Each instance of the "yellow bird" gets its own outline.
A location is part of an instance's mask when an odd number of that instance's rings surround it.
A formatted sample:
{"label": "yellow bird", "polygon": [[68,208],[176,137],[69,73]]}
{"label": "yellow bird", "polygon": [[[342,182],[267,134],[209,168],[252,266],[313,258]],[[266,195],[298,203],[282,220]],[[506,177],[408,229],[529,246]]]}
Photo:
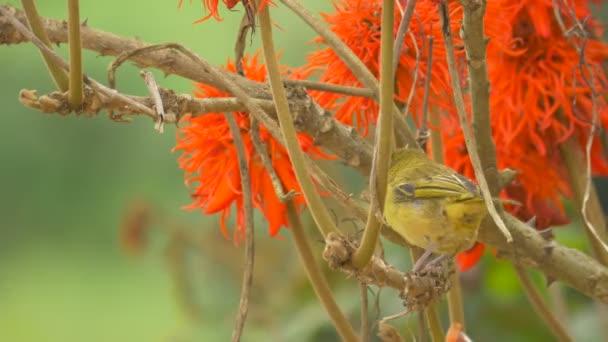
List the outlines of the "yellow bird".
{"label": "yellow bird", "polygon": [[468,249],[475,243],[481,222],[487,214],[487,209],[478,187],[470,180],[450,168],[430,160],[422,151],[411,149],[402,149],[393,154],[391,167],[389,171],[384,210],[384,216],[389,226],[409,243],[431,252],[447,256],[451,256]]}

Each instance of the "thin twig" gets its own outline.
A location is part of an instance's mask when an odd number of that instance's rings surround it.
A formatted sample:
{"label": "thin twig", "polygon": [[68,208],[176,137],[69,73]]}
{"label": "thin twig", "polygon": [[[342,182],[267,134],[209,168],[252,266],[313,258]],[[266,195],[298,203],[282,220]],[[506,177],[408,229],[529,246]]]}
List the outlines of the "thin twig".
{"label": "thin twig", "polygon": [[[409,29],[411,19],[414,12],[415,7],[417,0],[408,0],[405,10],[402,12],[402,16],[397,33],[395,38],[394,47],[394,53],[392,65],[393,69],[393,79],[395,78],[401,55],[401,51],[403,48],[405,37]],[[413,82],[412,88],[415,84]],[[415,40],[413,44],[416,44]]]}
{"label": "thin twig", "polygon": [[253,16],[250,9],[254,2],[250,2],[246,7],[246,11],[241,20],[240,26],[239,28],[235,45],[235,60],[236,70],[239,75],[244,76],[243,62],[243,58],[245,54],[246,43],[249,30],[251,30],[252,37],[255,29],[255,16]]}
{"label": "thin twig", "polygon": [[236,150],[238,159],[239,171],[241,179],[241,189],[243,198],[244,212],[244,218],[246,245],[245,258],[245,267],[242,284],[239,307],[232,336],[232,341],[236,342],[240,341],[247,316],[250,293],[253,281],[253,275],[255,259],[255,246],[254,223],[251,182],[249,174],[248,163],[244,144],[241,133],[233,113],[225,112],[224,115],[228,123]]}
{"label": "thin twig", "polygon": [[427,59],[424,90],[422,112],[422,118],[418,134],[418,142],[421,147],[426,151],[426,141],[428,138],[429,133],[428,124],[429,110],[428,106],[430,94],[430,87],[432,71],[433,52],[434,40],[434,36],[428,36],[427,41]]}
{"label": "thin twig", "polygon": [[337,231],[337,229],[308,174],[306,167],[305,159],[299,145],[283,83],[282,82],[278,63],[276,59],[276,52],[272,35],[272,26],[268,6],[264,6],[259,14],[260,32],[265,60],[274,101],[280,125],[281,134],[291,162],[295,174],[307,203],[310,212],[319,230],[324,237],[331,232]]}
{"label": "thin twig", "polygon": [[273,187],[278,198],[283,203],[284,203],[290,200],[298,193],[291,189],[287,192],[285,192],[283,185],[274,168],[272,162],[265,145],[262,141],[259,135],[259,125],[256,119],[252,116],[250,116],[250,128],[251,126],[250,134],[254,147],[258,153],[265,168],[269,174]]}
{"label": "thin twig", "polygon": [[371,198],[367,221],[362,239],[353,257],[353,265],[358,268],[363,268],[370,260],[375,250],[383,219],[377,217],[376,211],[383,211],[389,172],[393,139],[393,115],[392,108],[394,104],[393,100],[394,88],[394,79],[392,70],[393,46],[394,41],[393,36],[394,10],[395,0],[384,0],[382,8],[382,21],[380,63],[380,106],[375,141],[373,163],[369,181],[369,186]]}
{"label": "thin twig", "polygon": [[515,271],[529,300],[532,304],[537,314],[545,323],[556,338],[560,341],[573,341],[566,330],[553,314],[540,294],[530,279],[524,268],[516,263],[512,263]]}
{"label": "thin twig", "polygon": [[158,86],[156,82],[152,73],[148,71],[143,70],[139,73],[144,79],[146,85],[148,89],[150,95],[154,101],[154,104],[158,117],[154,127],[159,133],[163,133],[164,129],[165,112],[163,102],[160,95]]}
{"label": "thin twig", "polygon": [[457,266],[454,264],[454,272],[452,276],[452,286],[448,292],[447,296],[449,317],[450,321],[450,325],[457,323],[461,324],[463,331],[465,326],[465,319],[462,294],[462,289],[460,277],[460,273]]}
{"label": "thin twig", "polygon": [[410,108],[411,106],[416,89],[416,87],[418,80],[419,68],[422,55],[420,52],[416,38],[411,30],[408,32],[413,44],[416,56],[416,60],[412,74],[413,74],[413,79],[412,79],[410,91],[408,96],[406,104],[402,112],[405,116],[409,115]]}
{"label": "thin twig", "polygon": [[513,239],[511,234],[494,206],[490,189],[484,173],[478,152],[476,138],[472,133],[468,121],[462,91],[460,85],[451,33],[449,16],[446,3],[442,1],[438,3],[442,28],[446,50],[446,58],[448,66],[453,96],[459,119],[465,138],[465,142],[475,173],[476,178],[479,183],[482,194],[487,208],[490,215],[504,236],[507,242],[511,243]]}
{"label": "thin twig", "polygon": [[[22,0],[21,2],[30,27],[33,33],[48,47],[52,49],[51,41],[49,39],[43,24],[42,20],[39,15],[34,0]],[[54,61],[41,51],[42,56],[49,71],[58,89],[62,91],[67,91],[69,87],[69,82],[67,74],[62,68],[53,62]]]}
{"label": "thin twig", "polygon": [[84,91],[83,78],[82,53],[80,29],[79,0],[68,0],[68,23],[69,39],[68,37],[69,51],[70,72],[69,79],[69,101],[72,108],[75,109],[82,104]]}
{"label": "thin twig", "polygon": [[108,83],[111,89],[116,89],[116,71],[122,64],[131,59],[139,55],[144,54],[149,54],[156,51],[173,49],[177,49],[178,44],[172,43],[165,44],[151,45],[147,46],[126,51],[118,55],[112,62],[108,67],[107,71]]}
{"label": "thin twig", "polygon": [[283,82],[287,85],[296,85],[303,86],[309,90],[314,90],[333,93],[350,96],[355,96],[369,98],[374,98],[375,96],[373,92],[367,88],[353,87],[314,81],[310,80],[294,80],[284,79]]}

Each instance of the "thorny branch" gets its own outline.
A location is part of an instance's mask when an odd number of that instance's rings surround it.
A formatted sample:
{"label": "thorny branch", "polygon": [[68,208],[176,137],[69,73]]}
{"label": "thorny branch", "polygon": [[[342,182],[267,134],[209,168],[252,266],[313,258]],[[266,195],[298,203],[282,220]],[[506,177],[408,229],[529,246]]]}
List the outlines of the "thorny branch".
{"label": "thorny branch", "polygon": [[450,281],[452,266],[442,263],[432,267],[428,267],[419,272],[402,272],[387,263],[380,257],[373,255],[369,263],[361,269],[352,263],[352,259],[357,247],[353,242],[343,236],[331,232],[326,239],[326,245],[323,253],[323,257],[331,269],[343,272],[365,284],[371,284],[380,287],[390,287],[400,291],[400,295],[404,301],[404,306],[410,311],[419,311],[441,298],[449,289],[451,285]]}
{"label": "thorny branch", "polygon": [[[512,236],[493,203],[491,189],[485,175],[486,171],[483,167],[478,149],[477,134],[473,134],[469,125],[457,68],[448,11],[447,2],[439,2],[438,7],[442,28],[442,32],[446,49],[446,59],[449,71],[452,91],[455,105],[463,134],[465,138],[465,143],[481,193],[485,201],[489,216],[493,219],[496,225],[509,243],[513,242]],[[469,63],[469,72],[485,72],[485,63],[482,62],[483,66],[479,66],[480,60],[471,60]],[[471,104],[474,118],[477,111],[481,111],[482,115],[489,115],[489,110],[483,112],[480,105],[485,103],[489,99],[483,99],[477,103],[474,99]],[[485,8],[485,4],[479,4],[473,3],[468,6],[475,6]],[[467,58],[479,58],[479,55],[470,56],[467,50]],[[480,19],[483,24],[483,11]],[[472,91],[472,97],[475,97],[476,93]],[[483,37],[483,29],[479,32]],[[463,5],[466,11],[468,7]],[[485,43],[483,43],[484,50],[485,52]]]}
{"label": "thorny branch", "polygon": [[[584,294],[608,304],[608,270],[596,261],[578,250],[556,244],[550,253],[545,247],[546,243],[540,235],[524,223],[509,215],[505,215],[505,220],[514,240],[512,245],[507,244],[502,234],[495,229],[480,229],[479,240],[496,248],[500,257],[514,260],[516,255],[523,266],[537,268],[553,279],[560,280]],[[305,96],[305,88],[296,87],[296,95],[290,99],[290,105],[295,105],[300,110],[292,110],[297,130],[314,136],[316,144],[326,148],[342,158],[348,165],[366,174],[370,172],[372,152],[371,146],[359,136],[353,128],[339,123],[332,118],[331,114],[325,111],[309,98]],[[225,91],[225,85],[211,77],[208,70],[199,67],[195,62],[173,51],[160,51],[153,53],[135,56],[131,59],[137,66],[155,68],[163,71],[167,74],[175,74],[197,82],[202,82]],[[83,48],[98,52],[102,55],[115,55],[147,45],[140,41],[121,37],[82,25],[81,30]],[[24,43],[32,40],[17,29],[12,19],[17,18],[22,24],[26,22],[24,13],[11,6],[0,6],[0,44],[6,45]],[[220,71],[224,77],[235,82],[256,101],[271,99],[267,86],[225,71]],[[67,29],[60,20],[41,19],[52,43],[65,43],[67,39]],[[152,100],[148,98],[139,98],[146,101],[147,106],[142,109],[141,101],[132,107],[135,113],[145,113],[156,120],[157,114],[152,108]],[[118,100],[104,97],[102,103],[117,107]],[[26,91],[24,98],[28,99],[36,92]],[[35,99],[30,102],[37,106],[45,107]],[[171,113],[168,109],[168,101],[164,99],[166,114]],[[199,104],[198,100],[185,102],[190,105]],[[102,109],[101,104],[92,107]],[[52,95],[44,98],[53,100]],[[287,87],[295,87],[289,82]],[[238,101],[231,99],[237,105]]]}

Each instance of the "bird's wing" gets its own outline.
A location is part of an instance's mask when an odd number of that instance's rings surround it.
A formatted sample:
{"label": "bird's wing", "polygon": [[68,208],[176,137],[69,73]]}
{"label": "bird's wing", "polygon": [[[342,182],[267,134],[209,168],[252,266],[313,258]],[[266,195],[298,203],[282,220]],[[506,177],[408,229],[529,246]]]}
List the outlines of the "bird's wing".
{"label": "bird's wing", "polygon": [[479,198],[479,191],[476,185],[465,177],[458,174],[450,175],[438,175],[419,178],[409,181],[404,181],[393,188],[396,202],[405,202],[417,199],[450,198],[451,201],[467,201],[475,198]]}

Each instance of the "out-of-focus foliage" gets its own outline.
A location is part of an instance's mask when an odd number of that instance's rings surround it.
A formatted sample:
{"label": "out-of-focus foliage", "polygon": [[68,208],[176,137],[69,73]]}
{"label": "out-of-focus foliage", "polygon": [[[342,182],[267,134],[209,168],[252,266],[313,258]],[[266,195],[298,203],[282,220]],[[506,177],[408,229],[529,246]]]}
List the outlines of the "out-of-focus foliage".
{"label": "out-of-focus foliage", "polygon": [[[221,237],[216,219],[179,209],[190,201],[172,149],[174,145],[174,129],[170,126],[162,136],[154,131],[150,120],[138,119],[132,124],[119,124],[108,121],[104,114],[92,119],[41,114],[24,108],[17,102],[17,93],[21,88],[36,89],[43,93],[54,89],[37,51],[32,45],[0,46],[0,97],[2,120],[0,127],[0,305],[0,341],[164,341],[227,340],[231,333],[238,299],[244,249]],[[258,257],[249,317],[245,330],[245,341],[274,340],[297,341],[335,339],[335,335],[313,293],[293,251],[288,232],[282,232],[284,240],[267,238],[266,229],[260,229],[258,240]],[[149,2],[108,0],[104,2],[81,2],[81,17],[92,27],[154,43],[173,41],[186,45],[217,64],[223,64],[232,53],[240,14],[225,12],[222,24],[211,20],[197,26],[190,23],[202,16],[200,3],[185,4],[179,12],[176,1]],[[508,264],[494,261],[489,254],[478,267],[465,275],[465,298],[469,335],[480,341],[530,341],[549,340],[550,336],[528,305]],[[130,257],[119,248],[118,228],[126,207],[135,198],[152,204],[156,214],[147,249],[138,257]],[[280,30],[276,30],[277,42],[283,49],[282,63],[297,65],[304,63],[305,43],[314,35],[298,19],[281,9],[273,9]],[[176,291],[173,269],[167,259],[167,244],[171,229],[187,229],[201,249],[187,248],[184,261],[194,289],[183,305],[184,292]],[[593,305],[585,298],[569,290],[563,290],[570,303],[570,324],[579,340],[596,340],[601,333]],[[358,286],[333,272],[330,276],[341,306],[357,321],[359,304]],[[145,95],[146,89],[135,68],[127,66],[118,73],[118,88],[126,93]],[[85,52],[85,73],[101,81],[105,80],[105,68],[112,59]],[[575,224],[556,232],[560,241],[570,246],[584,247],[583,235]],[[65,2],[38,2],[41,15],[62,19],[66,16]],[[192,85],[187,81],[172,76],[166,79],[156,72],[159,85],[190,93]],[[382,291],[382,316],[402,310],[393,291]],[[389,260],[401,267],[406,267],[404,250],[388,245]],[[315,10],[330,9],[329,1],[306,1],[308,7]],[[365,183],[357,174],[348,172],[350,183]],[[188,304],[199,309],[198,316],[185,314]],[[404,320],[412,331],[416,330],[413,315]],[[355,230],[349,223],[343,223],[344,229]],[[59,50],[66,57],[66,49],[63,45]],[[18,0],[8,2],[19,7]]]}

